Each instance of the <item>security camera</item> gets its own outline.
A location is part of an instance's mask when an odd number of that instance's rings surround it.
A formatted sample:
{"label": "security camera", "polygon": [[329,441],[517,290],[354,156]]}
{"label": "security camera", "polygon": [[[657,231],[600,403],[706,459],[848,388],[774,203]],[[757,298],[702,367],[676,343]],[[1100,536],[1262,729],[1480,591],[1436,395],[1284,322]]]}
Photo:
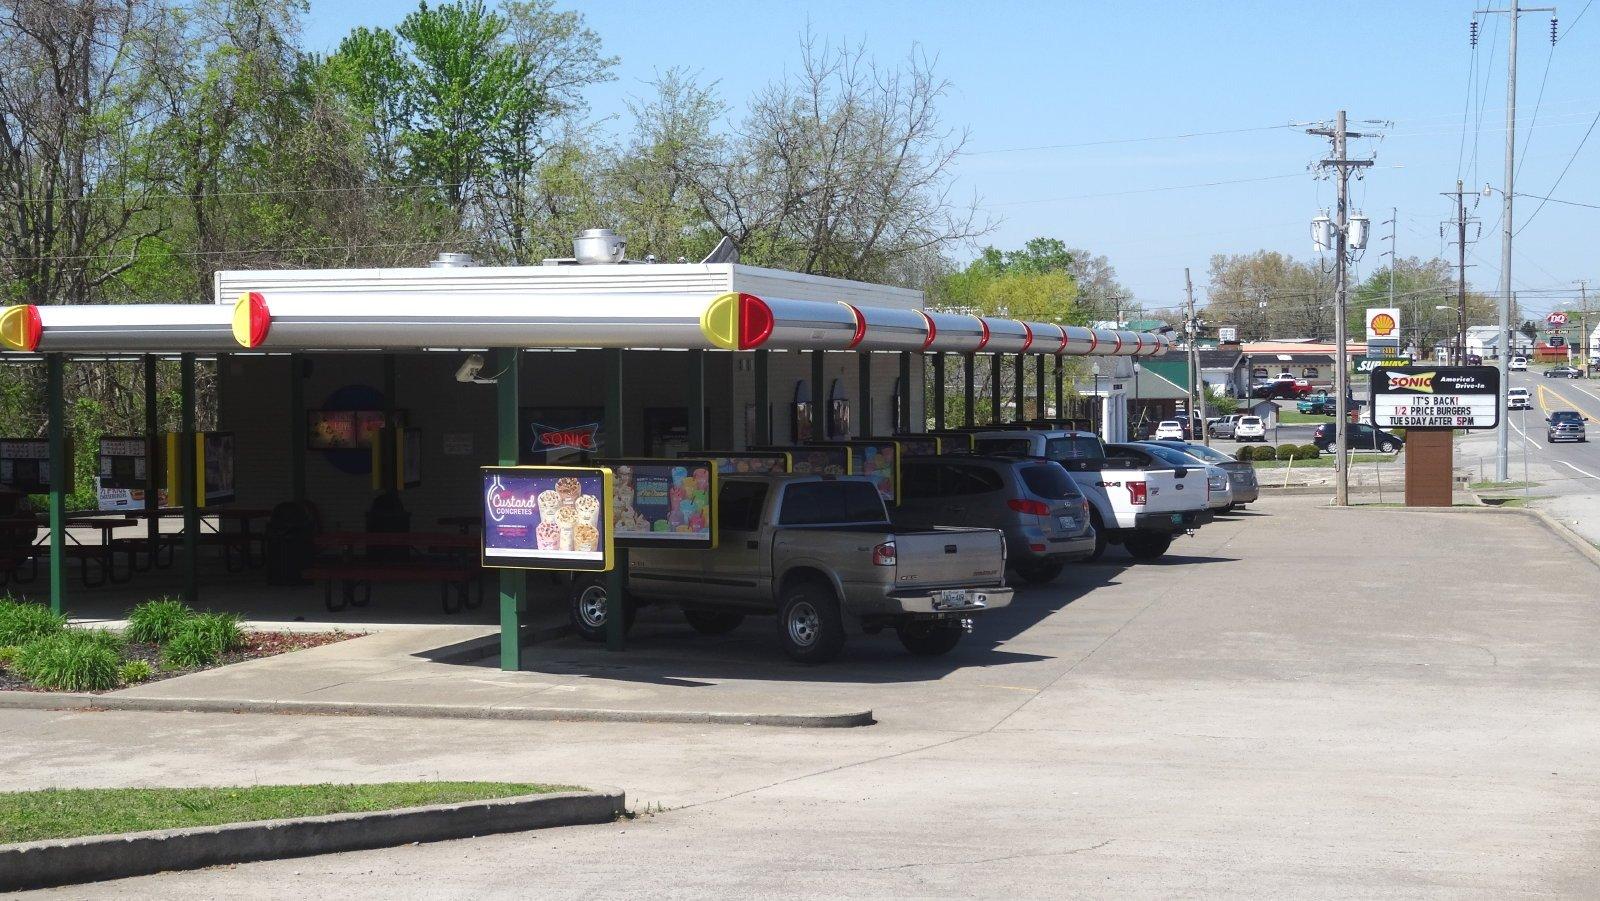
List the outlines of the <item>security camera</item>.
{"label": "security camera", "polygon": [[456,381],[463,383],[475,383],[479,382],[478,376],[485,364],[485,359],[482,354],[474,353],[468,355],[464,361],[456,371],[455,376]]}

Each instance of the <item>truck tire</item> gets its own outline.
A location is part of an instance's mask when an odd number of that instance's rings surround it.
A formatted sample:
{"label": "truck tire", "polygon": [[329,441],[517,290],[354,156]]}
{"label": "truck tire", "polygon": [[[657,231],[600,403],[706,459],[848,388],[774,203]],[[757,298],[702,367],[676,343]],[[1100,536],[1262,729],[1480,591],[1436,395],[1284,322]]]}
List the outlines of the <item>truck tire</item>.
{"label": "truck tire", "polygon": [[1064,569],[1064,564],[1059,562],[1038,561],[1024,564],[1019,564],[1016,568],[1018,573],[1027,582],[1031,584],[1044,584],[1052,581],[1059,576]]}
{"label": "truck tire", "polygon": [[744,620],[744,614],[721,611],[685,608],[683,612],[688,624],[697,632],[703,635],[713,636],[726,634],[736,629]]}
{"label": "truck tire", "polygon": [[943,655],[954,649],[959,643],[966,631],[958,625],[942,622],[918,621],[913,620],[896,627],[897,636],[907,651],[916,656],[930,657]]}
{"label": "truck tire", "polygon": [[1097,510],[1091,508],[1090,514],[1092,526],[1095,532],[1095,540],[1093,552],[1086,559],[1091,562],[1099,560],[1104,554],[1108,543],[1104,524]]}
{"label": "truck tire", "polygon": [[[605,576],[588,576],[575,579],[569,597],[569,616],[575,632],[584,639],[593,642],[604,642],[606,638],[607,585]],[[636,617],[636,603],[627,603],[624,613],[624,632],[630,631]]]}
{"label": "truck tire", "polygon": [[1135,559],[1143,561],[1149,561],[1158,559],[1165,554],[1173,540],[1173,536],[1166,534],[1156,534],[1144,532],[1136,532],[1128,536],[1124,541],[1124,546]]}
{"label": "truck tire", "polygon": [[799,663],[813,665],[829,662],[841,652],[846,637],[839,602],[829,587],[814,581],[799,581],[784,588],[780,601],[778,621],[780,640],[789,657]]}

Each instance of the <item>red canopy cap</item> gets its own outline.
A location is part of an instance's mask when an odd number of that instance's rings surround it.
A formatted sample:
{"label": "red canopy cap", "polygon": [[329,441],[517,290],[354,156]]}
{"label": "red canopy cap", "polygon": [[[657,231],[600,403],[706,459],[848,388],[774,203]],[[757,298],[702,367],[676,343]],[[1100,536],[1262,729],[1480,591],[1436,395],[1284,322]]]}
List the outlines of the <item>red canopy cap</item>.
{"label": "red canopy cap", "polygon": [[43,329],[41,318],[37,308],[33,304],[9,306],[0,310],[0,344],[12,350],[30,352],[37,350]]}
{"label": "red canopy cap", "polygon": [[241,346],[248,348],[259,347],[266,339],[271,327],[271,314],[261,293],[252,291],[241,295],[235,306],[232,321],[232,335]]}

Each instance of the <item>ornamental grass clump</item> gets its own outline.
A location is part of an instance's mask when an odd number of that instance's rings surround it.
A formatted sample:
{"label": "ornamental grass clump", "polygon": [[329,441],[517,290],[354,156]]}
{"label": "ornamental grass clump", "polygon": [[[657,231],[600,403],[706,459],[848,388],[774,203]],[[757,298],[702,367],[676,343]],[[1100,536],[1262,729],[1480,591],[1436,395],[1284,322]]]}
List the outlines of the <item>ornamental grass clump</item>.
{"label": "ornamental grass clump", "polygon": [[216,662],[226,653],[243,645],[243,634],[239,627],[237,617],[229,614],[207,613],[194,616],[182,624],[162,648],[162,664],[170,668],[190,668],[210,665]]}
{"label": "ornamental grass clump", "polygon": [[142,643],[163,644],[175,634],[183,624],[195,617],[195,612],[186,604],[174,598],[158,598],[138,605],[128,615],[128,626],[124,633],[129,640]]}
{"label": "ornamental grass clump", "polygon": [[119,684],[120,659],[118,653],[102,633],[66,630],[56,634],[33,639],[19,648],[13,667],[22,676],[40,687],[68,691],[98,691],[111,689]]}
{"label": "ornamental grass clump", "polygon": [[154,674],[154,669],[148,661],[140,659],[131,659],[123,662],[118,671],[118,679],[120,684],[129,685],[137,684],[149,680]]}
{"label": "ornamental grass clump", "polygon": [[32,640],[60,633],[66,629],[67,621],[65,617],[40,604],[0,598],[0,646],[20,646]]}

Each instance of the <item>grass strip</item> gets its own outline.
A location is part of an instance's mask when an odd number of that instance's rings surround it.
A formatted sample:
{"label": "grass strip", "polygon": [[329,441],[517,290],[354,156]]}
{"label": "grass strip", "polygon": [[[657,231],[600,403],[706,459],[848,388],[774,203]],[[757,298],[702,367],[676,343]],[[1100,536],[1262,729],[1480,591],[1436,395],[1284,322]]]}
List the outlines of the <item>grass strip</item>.
{"label": "grass strip", "polygon": [[[1335,458],[1333,454],[1325,454],[1315,459],[1309,460],[1296,460],[1292,462],[1295,469],[1308,468],[1330,468],[1334,466]],[[1401,459],[1398,455],[1382,454],[1352,454],[1350,458],[1353,465],[1358,463],[1387,462],[1397,462]],[[1260,469],[1288,468],[1289,461],[1273,461],[1252,461],[1255,468]]]}
{"label": "grass strip", "polygon": [[345,813],[379,811],[418,806],[577,790],[573,786],[493,782],[431,782],[360,783],[187,788],[59,789],[0,793],[0,843],[8,843]]}

